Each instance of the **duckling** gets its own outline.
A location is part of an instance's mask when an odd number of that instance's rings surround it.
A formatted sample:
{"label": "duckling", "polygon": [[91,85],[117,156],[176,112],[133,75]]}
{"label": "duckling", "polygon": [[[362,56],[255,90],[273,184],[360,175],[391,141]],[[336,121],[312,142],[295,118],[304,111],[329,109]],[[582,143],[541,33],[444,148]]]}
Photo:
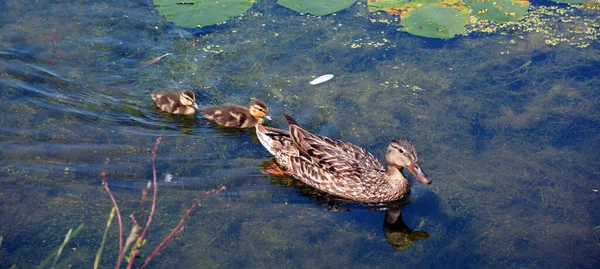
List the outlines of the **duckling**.
{"label": "duckling", "polygon": [[193,91],[189,89],[186,89],[181,92],[178,92],[174,90],[158,90],[154,91],[151,95],[158,108],[169,113],[178,114],[191,115],[201,108],[195,103],[195,95]]}
{"label": "duckling", "polygon": [[219,106],[211,107],[202,109],[202,113],[205,118],[216,123],[216,124],[227,127],[244,128],[248,128],[264,122],[264,118],[271,120],[271,118],[268,114],[268,108],[264,102],[258,99],[253,99],[250,103],[249,107],[245,107],[238,105],[230,104],[226,104]]}

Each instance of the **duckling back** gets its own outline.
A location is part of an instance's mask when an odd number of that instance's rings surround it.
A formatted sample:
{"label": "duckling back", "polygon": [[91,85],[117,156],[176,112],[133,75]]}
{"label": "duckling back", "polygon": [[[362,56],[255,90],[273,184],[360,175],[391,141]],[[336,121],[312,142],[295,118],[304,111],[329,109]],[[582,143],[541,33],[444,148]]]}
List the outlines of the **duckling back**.
{"label": "duckling back", "polygon": [[[152,93],[151,96],[157,107],[162,110],[169,113],[178,114],[191,115],[195,113],[198,108],[195,102],[195,96],[192,90],[185,90],[181,93],[174,90],[157,90]],[[181,101],[185,99],[186,105]]]}
{"label": "duckling back", "polygon": [[252,127],[257,124],[260,120],[262,123],[262,119],[256,120],[250,113],[248,108],[242,106],[230,104],[226,104],[220,106],[205,108],[202,111],[202,115],[207,119],[214,122],[219,125],[227,127],[243,128],[247,128]]}

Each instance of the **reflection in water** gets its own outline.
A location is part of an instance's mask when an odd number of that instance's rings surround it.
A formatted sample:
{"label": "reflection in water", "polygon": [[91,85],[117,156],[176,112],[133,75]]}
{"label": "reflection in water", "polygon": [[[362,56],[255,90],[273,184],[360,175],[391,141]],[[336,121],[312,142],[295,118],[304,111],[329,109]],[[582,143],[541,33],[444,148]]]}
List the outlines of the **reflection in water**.
{"label": "reflection in water", "polygon": [[403,251],[409,249],[416,241],[428,238],[429,237],[429,233],[422,231],[416,231],[409,228],[405,223],[402,218],[402,214],[401,207],[397,206],[390,206],[387,210],[384,220],[383,229],[384,234],[388,243],[391,247],[397,251]]}
{"label": "reflection in water", "polygon": [[[380,204],[361,204],[354,201],[327,194],[297,180],[290,176],[271,176],[274,183],[280,185],[287,185],[299,189],[302,195],[318,201],[317,205],[327,207],[327,211],[338,212],[351,212],[362,211],[373,212],[386,211],[383,223],[383,229],[384,235],[389,245],[396,251],[403,251],[409,249],[417,241],[429,238],[429,233],[424,231],[417,231],[410,228],[404,221],[402,217],[402,208],[426,196],[429,192],[428,190],[419,188],[414,188],[409,195],[402,199],[397,201]],[[269,161],[262,164],[266,166],[274,161]],[[301,203],[304,201],[293,201],[296,203]]]}

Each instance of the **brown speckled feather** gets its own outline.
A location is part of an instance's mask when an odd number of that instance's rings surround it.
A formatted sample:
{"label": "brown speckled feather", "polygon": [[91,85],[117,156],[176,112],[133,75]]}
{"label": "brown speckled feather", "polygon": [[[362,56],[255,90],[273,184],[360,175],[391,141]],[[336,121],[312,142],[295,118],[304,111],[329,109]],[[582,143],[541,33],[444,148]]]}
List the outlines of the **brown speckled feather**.
{"label": "brown speckled feather", "polygon": [[270,119],[268,115],[268,109],[265,103],[258,99],[253,99],[251,102],[249,107],[244,107],[239,105],[229,104],[206,108],[202,110],[202,113],[205,118],[225,127],[248,128],[255,126],[257,124],[262,124],[264,121],[263,117]]}
{"label": "brown speckled feather", "polygon": [[289,131],[257,125],[257,134],[260,141],[275,157],[280,165],[286,168],[294,177],[315,188],[348,199],[366,202],[380,202],[400,199],[410,191],[410,185],[398,169],[393,166],[388,173],[382,164],[371,154],[363,148],[344,141],[313,134],[307,131],[292,118],[286,115],[289,125]]}
{"label": "brown speckled feather", "polygon": [[181,93],[175,90],[158,90],[151,93],[152,98],[158,108],[166,112],[176,114],[181,114],[188,115],[195,114],[195,109],[191,106],[187,106],[181,103],[180,98]]}
{"label": "brown speckled feather", "polygon": [[205,118],[225,127],[231,127],[246,128],[254,126],[258,122],[249,113],[248,108],[242,106],[230,104],[227,104],[219,106],[206,108],[202,110],[202,113]]}

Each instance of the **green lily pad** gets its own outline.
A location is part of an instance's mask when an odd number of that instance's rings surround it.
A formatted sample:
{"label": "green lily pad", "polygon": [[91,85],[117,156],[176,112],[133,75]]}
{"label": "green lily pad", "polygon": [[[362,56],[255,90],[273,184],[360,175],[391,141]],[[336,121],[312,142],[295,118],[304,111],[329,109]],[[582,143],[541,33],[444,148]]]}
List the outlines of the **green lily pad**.
{"label": "green lily pad", "polygon": [[464,0],[465,4],[469,6],[473,10],[473,14],[482,19],[493,21],[513,21],[522,18],[528,11],[530,4],[527,0],[492,0],[494,1],[486,0]]}
{"label": "green lily pad", "polygon": [[425,5],[433,5],[442,3],[444,1],[438,0],[369,0],[368,3],[369,12],[383,11],[391,15],[401,15],[411,9],[418,8]]}
{"label": "green lily pad", "polygon": [[412,34],[434,38],[451,38],[466,31],[465,26],[469,21],[471,15],[466,11],[460,11],[452,7],[428,5],[417,8],[411,9],[401,15],[401,23],[404,27],[404,30]]}
{"label": "green lily pad", "polygon": [[321,16],[333,13],[347,8],[353,4],[357,0],[278,0],[278,4],[279,4],[285,7],[301,13],[309,13],[317,16]]}
{"label": "green lily pad", "polygon": [[414,7],[418,6],[410,1],[412,0],[375,0],[371,1],[368,1],[369,12],[384,11],[390,15],[396,14],[400,15],[407,7]]}
{"label": "green lily pad", "polygon": [[224,22],[229,18],[241,15],[249,9],[256,0],[214,0],[210,1],[194,0],[154,0],[153,2],[157,7],[158,11],[166,17],[170,21],[182,27],[187,28],[201,27]]}

